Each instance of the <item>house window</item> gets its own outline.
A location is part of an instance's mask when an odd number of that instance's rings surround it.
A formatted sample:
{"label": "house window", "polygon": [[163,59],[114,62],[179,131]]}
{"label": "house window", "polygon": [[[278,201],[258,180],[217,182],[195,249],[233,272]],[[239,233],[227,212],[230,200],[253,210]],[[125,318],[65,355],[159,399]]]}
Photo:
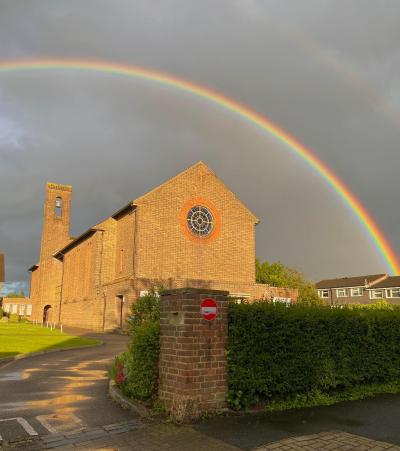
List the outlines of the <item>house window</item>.
{"label": "house window", "polygon": [[370,299],[383,299],[383,290],[371,290],[370,293]]}
{"label": "house window", "polygon": [[318,290],[318,294],[320,298],[329,298],[329,290]]}
{"label": "house window", "polygon": [[386,290],[387,297],[390,298],[400,298],[400,288],[394,288]]}
{"label": "house window", "polygon": [[22,316],[26,315],[25,314],[25,306],[24,304],[20,304],[19,307],[19,314]]}
{"label": "house window", "polygon": [[343,288],[345,289],[337,289],[336,291],[337,297],[347,297],[348,295],[347,289]]}
{"label": "house window", "polygon": [[32,312],[32,306],[31,304],[27,304],[26,309],[26,316],[31,316]]}
{"label": "house window", "polygon": [[359,287],[355,288],[351,288],[351,296],[362,296],[363,294],[363,288]]}
{"label": "house window", "polygon": [[17,314],[18,308],[18,304],[11,304],[11,313],[13,314]]}
{"label": "house window", "polygon": [[4,307],[4,311],[8,313],[10,309],[10,304],[5,304]]}

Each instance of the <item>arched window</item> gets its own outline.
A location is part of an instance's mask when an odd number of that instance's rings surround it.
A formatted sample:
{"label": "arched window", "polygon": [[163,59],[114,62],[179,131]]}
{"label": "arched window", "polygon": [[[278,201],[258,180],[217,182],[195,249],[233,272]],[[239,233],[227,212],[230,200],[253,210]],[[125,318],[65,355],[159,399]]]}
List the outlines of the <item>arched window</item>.
{"label": "arched window", "polygon": [[62,215],[62,198],[58,196],[55,200],[55,216],[57,217],[61,217]]}

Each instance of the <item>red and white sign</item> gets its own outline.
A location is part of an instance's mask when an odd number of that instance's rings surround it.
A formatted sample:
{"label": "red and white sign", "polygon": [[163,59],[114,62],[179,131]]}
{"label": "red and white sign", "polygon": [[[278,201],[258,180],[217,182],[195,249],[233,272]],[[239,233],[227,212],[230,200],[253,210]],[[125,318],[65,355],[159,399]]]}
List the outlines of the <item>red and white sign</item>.
{"label": "red and white sign", "polygon": [[216,317],[217,313],[217,305],[215,300],[211,298],[206,298],[201,302],[201,306],[200,309],[202,315],[205,320],[210,321],[212,320]]}

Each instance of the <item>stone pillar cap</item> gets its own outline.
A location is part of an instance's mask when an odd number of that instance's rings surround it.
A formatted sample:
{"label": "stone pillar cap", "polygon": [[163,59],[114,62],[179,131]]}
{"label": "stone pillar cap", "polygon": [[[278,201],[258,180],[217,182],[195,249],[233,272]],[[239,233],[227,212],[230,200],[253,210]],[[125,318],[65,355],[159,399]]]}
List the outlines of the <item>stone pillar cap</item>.
{"label": "stone pillar cap", "polygon": [[162,296],[170,295],[183,294],[207,294],[219,296],[227,296],[229,295],[229,291],[220,290],[203,288],[198,288],[186,287],[184,288],[180,288],[163,290],[160,294]]}

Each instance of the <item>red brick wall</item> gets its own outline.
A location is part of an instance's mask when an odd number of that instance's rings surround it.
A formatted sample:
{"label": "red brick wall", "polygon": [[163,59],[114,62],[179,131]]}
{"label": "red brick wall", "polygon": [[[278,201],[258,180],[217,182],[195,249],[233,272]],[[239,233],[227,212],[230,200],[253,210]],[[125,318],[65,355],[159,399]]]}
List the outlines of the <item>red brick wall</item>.
{"label": "red brick wall", "polygon": [[[135,260],[135,276],[139,278],[171,279],[197,279],[229,282],[255,283],[255,225],[256,219],[236,197],[206,166],[200,163],[141,198],[137,199],[137,230]],[[209,206],[214,216],[220,218],[220,228],[212,241],[193,240],[180,222],[182,213],[186,219],[188,201],[196,203]]]}
{"label": "red brick wall", "polygon": [[[164,293],[161,297],[161,315],[159,377],[159,397],[173,416],[180,420],[196,418],[204,412],[219,410],[226,407],[227,383],[227,365],[225,352],[227,337],[227,325],[228,299],[225,292],[209,290],[183,289]],[[207,321],[200,315],[200,306],[202,299],[212,297],[217,301],[218,309],[217,317],[212,321]]]}
{"label": "red brick wall", "polygon": [[[120,316],[121,296],[125,296],[122,311],[123,318],[128,318],[130,311],[130,305],[142,291],[160,285],[171,288],[190,286],[201,288],[225,290],[255,298],[269,298],[273,296],[297,298],[296,290],[277,289],[255,283],[255,224],[257,219],[215,175],[207,166],[200,162],[134,202],[138,207],[123,211],[118,215],[107,219],[95,227],[98,231],[78,244],[65,254],[63,263],[53,257],[54,253],[70,242],[69,231],[69,221],[72,187],[48,183],[44,211],[44,220],[39,268],[32,273],[31,290],[34,309],[34,319],[41,320],[45,305],[52,305],[52,317],[57,322],[60,315],[63,324],[99,329],[116,328]],[[210,208],[215,220],[213,235],[205,240],[194,239],[187,227],[186,216],[188,210],[193,203],[203,204]],[[62,197],[63,214],[57,218],[54,210],[56,197]],[[61,297],[61,313],[59,308]]]}
{"label": "red brick wall", "polygon": [[[52,305],[51,321],[58,321],[60,296],[59,296],[62,277],[62,263],[52,256],[55,252],[70,242],[69,228],[70,224],[70,214],[72,191],[72,186],[48,183],[46,187],[46,198],[44,206],[44,212],[41,244],[39,269],[33,272],[31,284],[33,310],[32,317],[33,320],[41,321],[43,317],[43,308],[47,305]],[[62,207],[60,216],[56,214],[55,205],[57,196],[62,199]]]}

